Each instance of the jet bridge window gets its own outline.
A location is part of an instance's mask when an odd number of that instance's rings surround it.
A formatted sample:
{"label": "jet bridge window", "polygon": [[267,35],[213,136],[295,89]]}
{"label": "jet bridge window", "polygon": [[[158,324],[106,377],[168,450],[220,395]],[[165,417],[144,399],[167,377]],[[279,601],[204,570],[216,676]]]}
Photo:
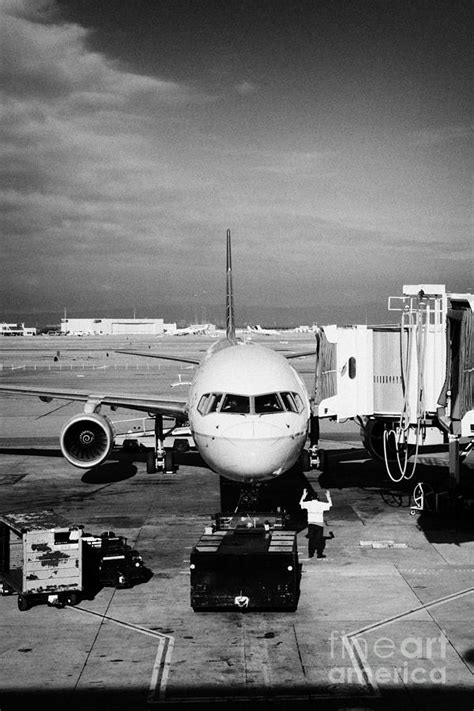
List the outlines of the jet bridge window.
{"label": "jet bridge window", "polygon": [[226,394],[220,409],[220,411],[224,413],[239,414],[246,414],[250,413],[250,398],[245,396],[232,394]]}

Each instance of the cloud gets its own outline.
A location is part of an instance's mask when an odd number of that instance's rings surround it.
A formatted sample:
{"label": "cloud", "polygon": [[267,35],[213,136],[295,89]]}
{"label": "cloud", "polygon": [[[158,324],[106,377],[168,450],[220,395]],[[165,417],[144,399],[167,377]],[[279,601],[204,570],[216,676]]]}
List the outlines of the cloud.
{"label": "cloud", "polygon": [[16,17],[40,22],[45,21],[49,21],[59,17],[58,9],[54,0],[0,0],[0,11],[6,15],[10,15]]}
{"label": "cloud", "polygon": [[64,110],[81,107],[91,110],[103,108],[125,108],[137,102],[157,101],[174,102],[189,99],[189,93],[185,87],[173,82],[137,75],[126,71],[99,53],[92,52],[86,48],[87,30],[75,24],[44,24],[32,21],[21,13],[16,15],[5,12],[2,18],[2,61],[0,78],[5,91],[10,96],[35,98],[45,101],[64,101],[59,106]]}
{"label": "cloud", "polygon": [[0,5],[2,32],[2,127],[0,193],[4,214],[2,226],[6,241],[14,240],[17,235],[29,236],[31,250],[42,240],[41,254],[63,250],[62,245],[80,238],[84,243],[101,245],[103,237],[113,230],[118,242],[131,234],[139,241],[141,233],[150,233],[151,225],[160,209],[173,199],[174,172],[166,158],[167,144],[156,130],[156,111],[161,110],[161,126],[173,120],[173,107],[196,99],[185,85],[129,72],[99,53],[89,51],[86,46],[87,30],[77,25],[57,22],[57,8],[51,3],[10,2]]}
{"label": "cloud", "polygon": [[[181,298],[194,295],[201,279],[209,294],[220,278],[225,228],[235,230],[236,278],[245,283],[244,298],[252,299],[256,288],[269,300],[298,302],[345,280],[368,282],[374,273],[383,282],[388,267],[402,277],[417,262],[428,271],[442,255],[449,255],[449,276],[467,263],[465,209],[460,202],[463,184],[456,153],[440,156],[422,148],[413,160],[412,140],[427,144],[463,137],[463,129],[386,132],[372,130],[343,133],[337,128],[325,128],[306,101],[279,89],[272,95],[266,79],[264,96],[258,96],[259,85],[235,78],[246,74],[242,66],[226,76],[225,90],[214,98],[173,77],[186,75],[189,54],[180,65],[167,64],[167,79],[135,73],[125,64],[90,49],[88,29],[64,21],[55,2],[0,0],[0,29],[2,33],[0,183],[2,246],[5,253],[0,261],[2,293],[11,303],[28,298],[31,304],[63,292],[65,306],[86,293],[137,294],[137,302],[159,292],[161,300],[178,291]],[[159,66],[160,52],[147,54],[148,66]],[[194,82],[212,88],[203,71]],[[32,287],[41,276],[48,293]],[[445,280],[433,272],[426,281]],[[257,94],[258,102],[244,99]]]}

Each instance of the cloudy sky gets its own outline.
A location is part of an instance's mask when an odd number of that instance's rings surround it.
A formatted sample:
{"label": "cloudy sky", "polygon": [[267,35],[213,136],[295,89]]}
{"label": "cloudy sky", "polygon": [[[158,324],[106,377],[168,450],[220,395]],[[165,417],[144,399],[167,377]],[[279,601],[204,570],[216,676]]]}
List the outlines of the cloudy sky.
{"label": "cloudy sky", "polygon": [[471,121],[471,48],[469,2],[453,0],[47,0],[0,0],[2,108],[0,318],[58,321],[66,307],[70,316],[136,316],[194,319],[195,312],[222,320],[226,228],[232,228],[236,315],[239,321],[346,323],[387,320],[386,301],[408,283],[445,283],[450,291],[472,290]]}

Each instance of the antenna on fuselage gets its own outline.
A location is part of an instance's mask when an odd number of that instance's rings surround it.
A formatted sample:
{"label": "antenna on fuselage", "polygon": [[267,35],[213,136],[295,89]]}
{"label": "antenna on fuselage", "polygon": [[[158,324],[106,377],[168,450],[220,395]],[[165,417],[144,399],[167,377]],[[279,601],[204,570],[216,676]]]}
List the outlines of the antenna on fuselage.
{"label": "antenna on fuselage", "polygon": [[234,312],[233,297],[232,274],[231,242],[231,233],[229,228],[227,231],[226,264],[226,338],[231,341],[235,340],[235,331]]}

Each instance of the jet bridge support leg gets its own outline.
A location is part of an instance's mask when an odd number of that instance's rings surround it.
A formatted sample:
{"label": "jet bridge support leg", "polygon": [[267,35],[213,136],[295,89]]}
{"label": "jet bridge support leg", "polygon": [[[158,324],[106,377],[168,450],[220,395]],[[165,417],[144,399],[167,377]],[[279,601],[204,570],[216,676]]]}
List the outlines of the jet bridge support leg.
{"label": "jet bridge support leg", "polygon": [[460,451],[459,438],[455,435],[450,435],[449,438],[449,489],[451,490],[459,486],[460,482]]}
{"label": "jet bridge support leg", "polygon": [[312,414],[311,413],[310,420],[309,437],[310,441],[309,454],[309,464],[311,469],[315,468],[319,468],[320,463],[319,448],[318,446],[319,442],[320,432],[319,419],[318,415]]}

